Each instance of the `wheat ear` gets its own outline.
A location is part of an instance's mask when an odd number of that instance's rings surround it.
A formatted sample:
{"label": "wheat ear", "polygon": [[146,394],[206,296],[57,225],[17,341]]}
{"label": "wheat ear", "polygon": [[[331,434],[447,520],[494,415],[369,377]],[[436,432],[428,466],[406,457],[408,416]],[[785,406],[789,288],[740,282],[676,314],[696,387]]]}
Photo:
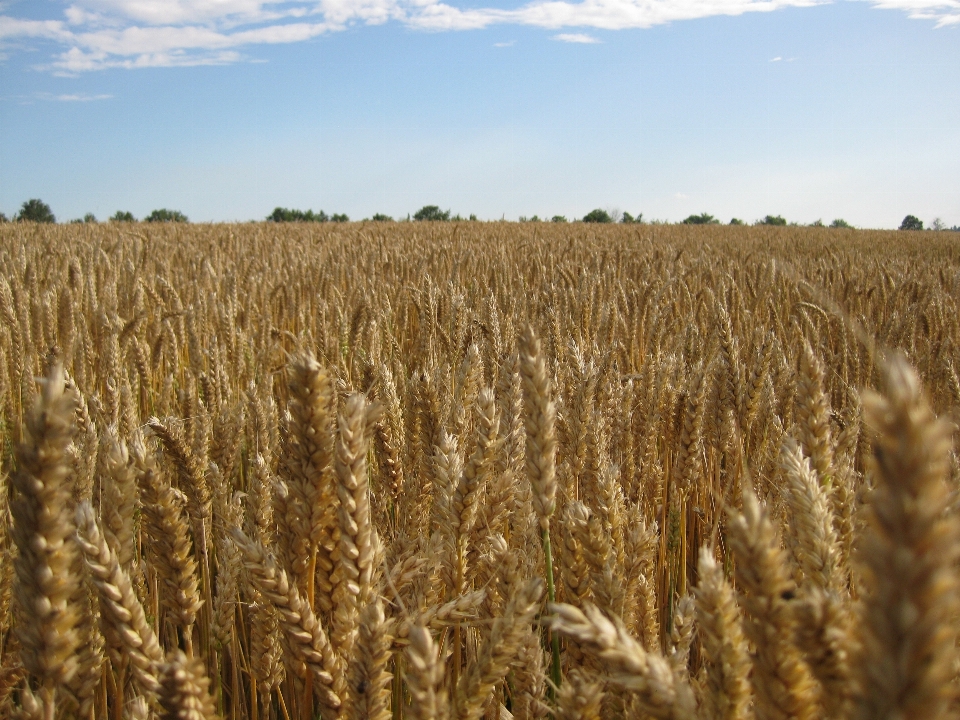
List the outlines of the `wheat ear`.
{"label": "wheat ear", "polygon": [[659,720],[686,720],[696,715],[696,703],[689,682],[675,671],[668,660],[658,653],[647,652],[626,630],[621,623],[612,621],[594,606],[588,604],[583,610],[566,604],[558,604],[549,608],[554,615],[551,622],[555,630],[577,641],[584,650],[596,657],[612,682],[636,693],[643,712]]}
{"label": "wheat ear", "polygon": [[209,692],[209,679],[205,673],[203,661],[199,658],[190,658],[181,651],[177,650],[170,653],[160,670],[159,702],[161,709],[160,720],[217,720],[214,701]]}
{"label": "wheat ear", "polygon": [[71,466],[67,449],[76,432],[74,395],[66,393],[63,368],[55,363],[42,381],[42,391],[35,405],[25,416],[25,439],[17,449],[18,470],[13,479],[17,494],[11,505],[13,520],[12,537],[20,553],[14,563],[16,574],[15,597],[22,613],[16,629],[23,668],[38,680],[39,695],[45,714],[52,717],[55,690],[71,680],[77,668],[77,611],[71,601],[78,591],[79,579],[73,571],[77,550],[74,540],[75,526],[72,510]]}
{"label": "wheat ear", "polygon": [[745,627],[747,636],[755,648],[753,682],[756,697],[755,714],[759,720],[785,720],[789,718],[812,720],[816,717],[818,707],[814,680],[794,641],[796,622],[791,601],[796,592],[785,553],[779,545],[779,539],[767,513],[749,487],[745,487],[743,494],[743,512],[731,516],[728,528],[730,546],[736,560],[736,578],[747,620]]}
{"label": "wheat ear", "polygon": [[414,625],[408,631],[409,643],[405,652],[407,668],[405,678],[411,701],[411,706],[407,716],[413,720],[446,720],[448,713],[447,699],[443,681],[444,677],[444,664],[439,656],[439,650],[427,628],[421,625]]}
{"label": "wheat ear", "polygon": [[468,664],[457,686],[456,708],[458,720],[476,720],[482,714],[482,710],[495,686],[505,677],[517,654],[524,636],[528,632],[540,605],[540,599],[543,593],[543,582],[538,578],[522,582],[519,587],[513,589],[502,616],[496,619],[490,633],[477,651],[477,657]]}
{"label": "wheat ear", "polygon": [[601,720],[601,707],[604,696],[601,683],[591,681],[585,673],[579,669],[575,669],[567,673],[563,687],[559,689],[557,696],[557,705],[554,716],[555,720]]}
{"label": "wheat ear", "polygon": [[351,717],[356,720],[388,720],[392,715],[389,707],[391,674],[388,669],[391,658],[392,633],[393,623],[385,618],[382,600],[378,598],[369,604],[360,612],[359,631],[354,654],[348,669],[348,679],[350,687],[350,707]]}
{"label": "wheat ear", "polygon": [[164,659],[156,634],[147,622],[143,608],[132,587],[129,577],[120,565],[116,554],[109,546],[97,523],[92,506],[86,502],[77,507],[78,538],[91,577],[98,594],[107,640],[123,652],[133,669],[134,678],[143,693],[155,694],[159,687],[157,677],[158,668]]}
{"label": "wheat ear", "polygon": [[[527,436],[526,451],[526,471],[533,490],[532,499],[540,530],[545,562],[545,575],[549,604],[556,600],[550,532],[550,518],[555,508],[557,488],[556,473],[557,438],[555,429],[556,419],[556,408],[552,398],[551,384],[540,342],[529,325],[520,340],[520,364],[524,402],[524,422]],[[555,636],[551,639],[553,657],[551,676],[554,686],[559,687],[561,683],[560,654],[559,638]]]}
{"label": "wheat ear", "polygon": [[323,717],[336,717],[336,711],[341,705],[341,699],[333,690],[335,678],[342,678],[341,663],[330,643],[324,630],[306,601],[289,581],[286,572],[277,566],[275,561],[258,542],[252,541],[238,529],[232,529],[231,535],[244,554],[246,568],[253,583],[261,594],[272,602],[280,614],[281,624],[289,645],[298,660],[304,662],[313,674],[315,690],[326,710]]}
{"label": "wheat ear", "polygon": [[869,528],[863,541],[860,561],[864,567],[868,591],[864,594],[862,686],[856,717],[882,720],[895,718],[935,720],[946,717],[957,654],[956,633],[957,585],[955,563],[957,555],[957,520],[946,512],[951,498],[945,481],[949,466],[951,426],[937,419],[922,395],[918,377],[902,357],[895,357],[884,367],[884,396],[869,393],[864,396],[865,424],[875,432],[871,470],[876,486],[869,499]]}
{"label": "wheat ear", "polygon": [[338,652],[348,657],[356,639],[360,606],[369,601],[372,585],[376,547],[375,530],[372,526],[366,458],[369,445],[367,434],[368,421],[372,420],[367,401],[362,395],[354,394],[349,397],[340,416],[334,467],[338,481],[337,492],[339,501],[338,512],[340,535],[339,547],[338,582],[332,593],[334,603],[332,636]]}
{"label": "wheat ear", "polygon": [[698,636],[706,673],[702,689],[700,706],[706,720],[749,720],[752,697],[749,682],[750,656],[734,591],[715,560],[713,551],[705,547],[701,549],[698,568],[699,582],[695,592]]}

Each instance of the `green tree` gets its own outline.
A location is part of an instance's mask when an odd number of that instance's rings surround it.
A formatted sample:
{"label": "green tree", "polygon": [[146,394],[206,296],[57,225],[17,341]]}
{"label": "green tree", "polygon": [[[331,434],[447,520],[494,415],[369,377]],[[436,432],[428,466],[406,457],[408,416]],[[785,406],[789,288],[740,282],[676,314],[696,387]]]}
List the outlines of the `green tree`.
{"label": "green tree", "polygon": [[83,218],[83,223],[97,223],[98,221],[93,213],[86,213]]}
{"label": "green tree", "polygon": [[127,211],[123,211],[117,210],[111,218],[109,219],[114,222],[136,222],[136,218],[131,212]]}
{"label": "green tree", "polygon": [[372,220],[378,222],[392,222],[393,218],[388,215],[380,213],[373,214]]}
{"label": "green tree", "polygon": [[188,222],[188,218],[180,211],[161,208],[152,211],[145,219],[146,222],[177,222],[184,223]]}
{"label": "green tree", "polygon": [[734,226],[740,226],[745,225],[745,222],[741,219],[735,217],[730,220],[729,225]]}
{"label": "green tree", "polygon": [[683,224],[698,225],[719,224],[719,220],[705,212],[698,215],[691,215],[682,221]]}
{"label": "green tree", "polygon": [[339,214],[335,213],[331,216],[330,220],[334,222],[349,222],[349,218],[347,214]]}
{"label": "green tree", "polygon": [[278,222],[326,222],[330,219],[322,209],[319,213],[315,213],[311,210],[304,211],[297,209],[291,209],[280,207],[276,207],[272,213],[265,218],[269,221]]}
{"label": "green tree", "polygon": [[478,220],[476,214],[470,214],[468,219],[470,220],[468,221],[474,221],[474,222]]}
{"label": "green tree", "polygon": [[643,214],[639,213],[636,217],[627,212],[623,212],[622,217],[620,222],[624,224],[639,224],[643,222]]}
{"label": "green tree", "polygon": [[583,217],[583,222],[592,223],[611,223],[613,220],[609,213],[605,210],[597,208],[591,211]]}
{"label": "green tree", "polygon": [[555,223],[566,223],[568,219],[564,216],[560,215],[556,215],[552,217],[551,221]]}
{"label": "green tree", "polygon": [[913,215],[907,215],[903,220],[899,228],[900,230],[911,231],[916,231],[923,230],[923,222]]}
{"label": "green tree", "polygon": [[0,224],[9,222],[8,218],[7,217],[4,213],[0,212]]}
{"label": "green tree", "polygon": [[448,221],[450,218],[450,210],[441,211],[439,206],[434,205],[425,205],[413,215],[413,219],[417,221]]}
{"label": "green tree", "polygon": [[848,222],[841,218],[837,218],[832,221],[829,227],[837,229],[853,229],[853,226],[848,223]]}
{"label": "green tree", "polygon": [[22,204],[21,208],[17,216],[17,221],[22,221],[44,223],[55,223],[56,219],[49,206],[40,199],[30,199]]}
{"label": "green tree", "polygon": [[779,226],[786,226],[787,222],[782,216],[778,216],[766,215],[764,219],[760,221],[760,225]]}

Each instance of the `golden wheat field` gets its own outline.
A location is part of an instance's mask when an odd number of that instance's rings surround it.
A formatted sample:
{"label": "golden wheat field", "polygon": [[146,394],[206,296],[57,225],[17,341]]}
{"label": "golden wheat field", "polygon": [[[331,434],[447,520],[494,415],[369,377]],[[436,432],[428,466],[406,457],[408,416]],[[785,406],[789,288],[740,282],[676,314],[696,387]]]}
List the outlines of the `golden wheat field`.
{"label": "golden wheat field", "polygon": [[934,720],[958,715],[960,670],[957,568],[960,466],[953,445],[960,402],[960,247],[952,234],[843,231],[795,228],[449,223],[0,226],[0,716],[33,719],[464,720],[637,718],[663,720]]}

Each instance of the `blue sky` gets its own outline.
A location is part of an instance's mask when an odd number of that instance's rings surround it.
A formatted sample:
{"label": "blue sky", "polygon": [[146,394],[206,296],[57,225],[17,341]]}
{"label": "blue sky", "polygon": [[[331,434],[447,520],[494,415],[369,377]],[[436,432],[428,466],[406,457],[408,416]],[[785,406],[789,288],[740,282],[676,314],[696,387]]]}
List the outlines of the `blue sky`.
{"label": "blue sky", "polygon": [[330,0],[268,2],[263,0],[34,0],[0,3],[0,210],[10,217],[27,198],[42,197],[62,221],[91,212],[104,219],[120,208],[141,217],[156,207],[177,208],[196,221],[260,219],[279,206],[347,213],[356,220],[380,211],[400,218],[429,203],[486,219],[583,215],[596,206],[674,222],[699,211],[751,221],[770,213],[803,223],[841,217],[860,227],[896,227],[907,213],[960,226],[960,0],[844,0],[822,4],[808,0],[454,0]]}

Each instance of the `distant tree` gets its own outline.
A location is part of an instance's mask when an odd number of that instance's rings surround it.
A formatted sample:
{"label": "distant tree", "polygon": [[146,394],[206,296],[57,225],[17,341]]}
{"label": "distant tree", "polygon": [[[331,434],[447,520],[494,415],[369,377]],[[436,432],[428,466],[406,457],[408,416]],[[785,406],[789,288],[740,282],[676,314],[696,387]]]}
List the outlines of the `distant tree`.
{"label": "distant tree", "polygon": [[83,218],[83,223],[97,223],[98,221],[93,213],[86,213]]}
{"label": "distant tree", "polygon": [[745,225],[745,222],[741,219],[735,217],[730,220],[729,225],[734,226],[740,226]]}
{"label": "distant tree", "polygon": [[109,219],[114,222],[136,222],[136,219],[132,213],[127,211],[122,211],[119,210]]}
{"label": "distant tree", "polygon": [[637,224],[642,223],[643,214],[641,212],[636,216],[634,216],[628,212],[623,212],[620,222],[623,224]]}
{"label": "distant tree", "polygon": [[831,228],[840,229],[851,229],[854,227],[841,218],[833,220],[830,225]]}
{"label": "distant tree", "polygon": [[335,213],[329,218],[333,222],[349,222],[349,218],[347,214],[342,214],[344,213],[339,214]]}
{"label": "distant tree", "polygon": [[179,211],[163,208],[152,211],[145,219],[146,222],[173,222],[184,223],[188,222],[188,217]]}
{"label": "distant tree", "polygon": [[273,222],[288,222],[293,220],[292,213],[295,212],[278,206],[274,209],[272,213],[268,215],[266,219]]}
{"label": "distant tree", "polygon": [[413,215],[413,219],[417,221],[448,221],[450,218],[450,210],[441,211],[439,207],[435,205],[424,206]]}
{"label": "distant tree", "polygon": [[930,229],[936,231],[943,231],[947,229],[947,226],[941,218],[937,217],[932,221]]}
{"label": "distant tree", "polygon": [[698,215],[691,215],[682,221],[683,224],[700,225],[719,224],[719,220],[705,212]]}
{"label": "distant tree", "polygon": [[311,210],[304,211],[296,209],[290,209],[281,207],[277,207],[266,219],[275,222],[326,222],[330,219],[322,209],[319,213],[315,213]]}
{"label": "distant tree", "polygon": [[819,228],[826,227],[821,219],[817,219],[817,220],[813,222],[808,226],[813,227],[821,227]]}
{"label": "distant tree", "polygon": [[56,219],[49,206],[40,199],[31,199],[23,203],[16,219],[22,221],[44,223],[55,223]]}
{"label": "distant tree", "polygon": [[392,222],[393,218],[387,214],[377,213],[373,215],[372,220],[378,222]]}
{"label": "distant tree", "polygon": [[470,220],[468,221],[474,221],[474,222],[478,220],[476,214],[470,214],[468,219]]}
{"label": "distant tree", "polygon": [[583,217],[583,222],[592,223],[611,223],[613,220],[609,213],[605,210],[601,209],[594,209]]}
{"label": "distant tree", "polygon": [[556,215],[552,217],[551,221],[555,223],[564,223],[568,222],[566,217],[561,215]]}
{"label": "distant tree", "polygon": [[760,225],[781,226],[786,226],[787,222],[782,216],[778,216],[766,215],[764,219],[760,221]]}
{"label": "distant tree", "polygon": [[907,231],[916,231],[923,230],[923,222],[913,215],[907,215],[903,220],[898,230]]}
{"label": "distant tree", "polygon": [[4,213],[0,212],[0,223],[5,223],[9,222],[8,218],[7,217]]}

